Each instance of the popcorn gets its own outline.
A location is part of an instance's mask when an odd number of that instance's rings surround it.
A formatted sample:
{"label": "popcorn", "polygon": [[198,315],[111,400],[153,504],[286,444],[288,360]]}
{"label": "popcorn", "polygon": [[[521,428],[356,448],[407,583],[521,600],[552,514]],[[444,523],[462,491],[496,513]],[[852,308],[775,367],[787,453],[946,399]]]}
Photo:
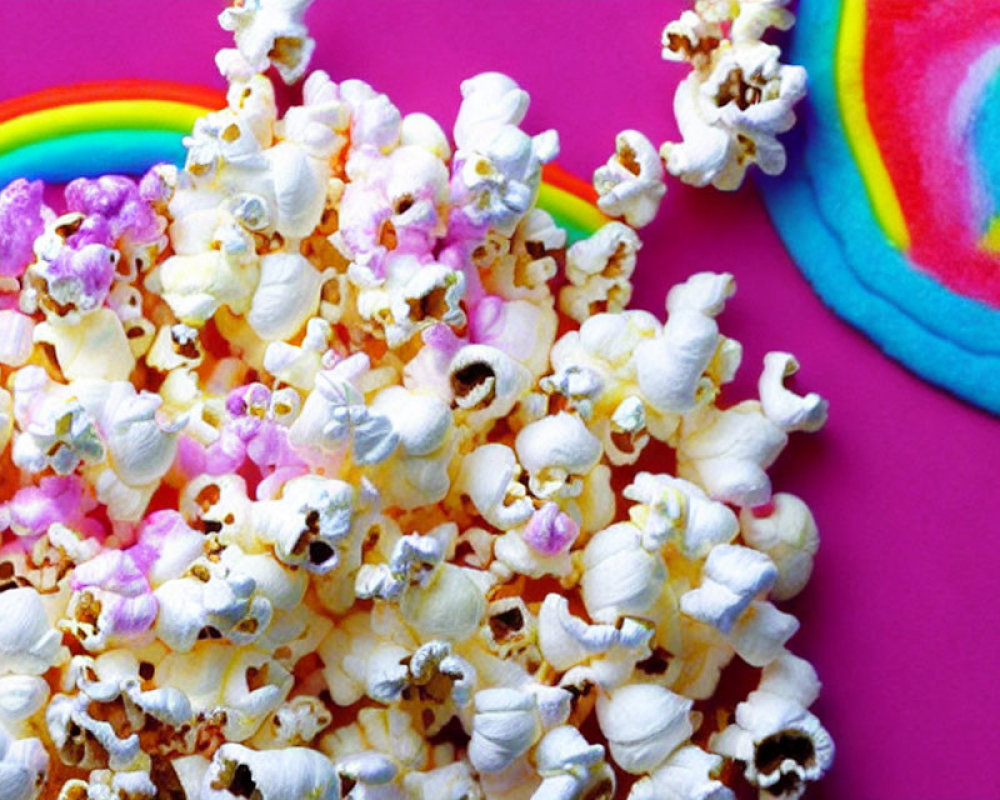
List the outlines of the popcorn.
{"label": "popcorn", "polygon": [[647,772],[660,765],[673,751],[687,740],[693,732],[690,716],[692,701],[654,684],[633,683],[622,687],[606,695],[598,695],[597,716],[603,734],[607,737],[611,756],[622,769],[634,774]]}
{"label": "popcorn", "polygon": [[786,164],[785,150],[775,136],[790,129],[796,120],[792,107],[805,95],[805,72],[802,68],[779,64],[780,48],[757,41],[736,43],[728,50],[719,50],[711,71],[706,74],[694,72],[680,84],[675,95],[674,110],[683,139],[681,144],[666,143],[660,151],[669,171],[687,183],[697,186],[712,184],[722,190],[734,190],[741,184],[748,166],[755,163],[768,175],[781,174]]}
{"label": "popcorn", "polygon": [[792,494],[777,493],[772,496],[770,509],[766,506],[761,509],[743,509],[740,514],[740,534],[748,545],[768,555],[778,570],[778,574],[770,595],[776,600],[787,600],[798,594],[804,587],[812,573],[813,562],[819,543],[818,529],[811,512],[802,500]]}
{"label": "popcorn", "polygon": [[538,741],[542,734],[543,729],[563,724],[568,716],[569,693],[559,689],[541,687],[538,695],[506,689],[489,689],[478,692],[475,698],[476,715],[474,719],[472,737],[469,747],[469,758],[474,768],[483,773],[497,773],[503,771]]}
{"label": "popcorn", "polygon": [[612,798],[616,787],[614,773],[604,760],[604,748],[599,745],[590,745],[572,726],[560,726],[549,731],[538,744],[534,754],[539,774],[544,779],[532,796],[533,800],[572,800],[576,798]]}
{"label": "popcorn", "polygon": [[634,785],[629,795],[629,800],[651,800],[662,797],[696,797],[702,800],[735,800],[735,794],[717,778],[723,763],[721,757],[705,752],[692,744],[677,749],[664,763]]}
{"label": "popcorn", "polygon": [[318,309],[323,276],[302,256],[290,254],[272,254],[262,258],[260,262],[260,277],[250,303],[246,318],[248,323],[259,337],[265,340],[282,340],[292,338]]}
{"label": "popcorn", "polygon": [[620,617],[627,615],[643,615],[655,601],[667,576],[666,565],[656,547],[651,551],[643,547],[643,538],[639,529],[630,523],[617,523],[592,536],[583,552],[581,588],[585,605],[591,618],[604,624],[615,624]]}
{"label": "popcorn", "polygon": [[598,197],[598,207],[611,217],[623,217],[631,227],[640,228],[650,223],[655,217],[662,199],[666,192],[664,181],[664,171],[656,149],[644,135],[634,130],[624,130],[616,136],[614,154],[605,165],[594,172],[593,181]]}
{"label": "popcorn", "polygon": [[615,312],[623,310],[631,298],[632,286],[629,279],[634,271],[637,251],[642,244],[633,230],[617,221],[605,225],[589,238],[575,243],[567,252],[566,273],[571,285],[563,288],[559,296],[559,308],[567,315],[581,322],[593,314],[605,311]]}
{"label": "popcorn", "polygon": [[[649,644],[654,632],[652,627],[626,617],[620,627],[609,625],[589,625],[571,614],[566,598],[550,593],[545,599],[539,612],[538,633],[539,648],[544,658],[555,670],[566,673],[560,683],[571,686],[587,682],[599,685],[607,689],[626,681],[636,663],[649,655]],[[578,666],[590,661],[586,669]]]}
{"label": "popcorn", "polygon": [[280,751],[258,752],[237,744],[227,743],[217,751],[202,783],[201,796],[209,800],[257,795],[263,800],[281,800],[293,797],[333,798],[340,795],[341,783],[332,763],[321,754],[307,748],[286,748]]}
{"label": "popcorn", "polygon": [[734,3],[704,1],[667,26],[663,33],[664,59],[689,61],[695,69],[678,86],[674,100],[674,111],[683,140],[680,144],[666,142],[659,151],[670,173],[695,186],[713,185],[726,191],[740,187],[749,164],[757,163],[767,175],[781,174],[786,164],[785,150],[775,136],[790,129],[796,120],[792,108],[805,94],[805,69],[781,64],[779,47],[759,41],[769,26],[787,30],[795,18],[785,7],[788,0],[743,0]]}
{"label": "popcorn", "polygon": [[3,800],[33,800],[38,797],[46,781],[49,764],[49,757],[42,742],[36,738],[12,740],[0,727],[0,784]]}
{"label": "popcorn", "polygon": [[[766,797],[795,797],[830,766],[833,743],[808,708],[820,690],[813,668],[785,650],[799,623],[776,604],[802,590],[818,546],[815,523],[801,500],[772,490],[766,471],[794,431],[816,432],[827,419],[826,400],[785,386],[799,365],[789,353],[768,353],[755,400],[722,398],[743,353],[717,322],[736,285],[728,273],[698,273],[669,290],[665,319],[627,308],[641,243],[634,229],[651,222],[666,190],[659,156],[642,133],[626,130],[594,180],[602,210],[618,218],[567,249],[567,231],[536,204],[543,168],[559,151],[556,132],[526,133],[527,94],[508,76],[489,72],[465,81],[452,145],[438,123],[420,112],[403,116],[390,99],[362,81],[307,75],[299,104],[281,110],[267,67],[288,81],[304,77],[312,49],[301,0],[240,0],[219,16],[237,46],[216,56],[228,86],[226,107],[195,123],[183,168],[156,166],[138,182],[112,175],[69,183],[62,215],[44,205],[41,184],[18,181],[0,192],[0,436],[9,488],[0,512],[0,797],[120,800],[160,797],[393,800],[611,800],[620,770],[631,773],[629,800],[677,797],[730,800],[734,761]],[[784,158],[774,134],[787,126],[803,77],[758,38],[792,22],[784,0],[701,0],[664,35],[665,55],[690,61],[695,71],[678,93],[685,143],[664,148],[669,170],[691,181],[734,187],[753,159],[773,172]],[[736,657],[762,674],[757,689],[737,705],[726,666]],[[676,474],[630,470],[650,447]],[[717,714],[705,728],[695,700]]]}
{"label": "popcorn", "polygon": [[34,588],[22,587],[0,592],[0,674],[11,674],[42,675],[63,657],[62,637],[51,625],[41,598]]}
{"label": "popcorn", "polygon": [[270,64],[275,67],[284,81],[290,84],[300,79],[306,70],[315,47],[315,42],[309,35],[303,20],[306,11],[313,0],[252,0],[248,3],[235,3],[220,14],[219,23],[224,30],[233,31],[239,54],[252,72],[263,72]]}
{"label": "popcorn", "polygon": [[582,477],[596,466],[601,454],[600,442],[592,436],[577,416],[564,412],[528,424],[519,433],[515,441],[515,449],[519,460],[529,474],[528,486],[535,496],[541,499],[569,497],[576,497],[582,493]]}
{"label": "popcorn", "polygon": [[818,780],[831,766],[834,753],[832,740],[817,718],[806,710],[818,692],[818,683],[812,670],[793,657],[785,656],[763,672],[761,685],[736,707],[736,722],[711,738],[710,746],[718,753],[746,762],[745,776],[749,782],[761,788],[761,795],[792,800],[802,797],[809,781]]}

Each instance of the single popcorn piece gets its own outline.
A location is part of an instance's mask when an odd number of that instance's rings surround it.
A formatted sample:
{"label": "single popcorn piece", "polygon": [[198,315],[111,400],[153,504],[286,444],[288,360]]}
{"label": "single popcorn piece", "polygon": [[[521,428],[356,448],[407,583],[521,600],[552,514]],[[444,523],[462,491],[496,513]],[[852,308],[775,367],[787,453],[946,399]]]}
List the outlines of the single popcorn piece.
{"label": "single popcorn piece", "polygon": [[[0,443],[7,492],[0,499],[0,800],[305,800],[660,800],[732,800],[735,769],[768,798],[796,798],[831,766],[833,742],[809,708],[820,690],[814,670],[786,649],[800,623],[779,605],[805,586],[818,545],[817,526],[803,500],[773,490],[767,471],[793,433],[821,430],[829,410],[823,397],[786,386],[799,364],[788,352],[767,353],[754,400],[728,397],[743,348],[721,331],[721,314],[737,287],[726,271],[677,275],[660,315],[628,308],[641,258],[639,228],[653,221],[665,192],[663,164],[649,140],[633,129],[618,134],[614,155],[593,174],[600,209],[615,218],[576,241],[538,202],[543,167],[559,153],[556,131],[531,133],[528,94],[506,75],[489,71],[464,81],[452,142],[433,118],[407,113],[366,82],[307,72],[314,44],[303,22],[309,0],[235,0],[219,17],[236,42],[215,59],[228,84],[225,107],[195,122],[183,167],[157,165],[138,181],[115,175],[72,181],[50,207],[41,182],[16,181],[0,192]],[[784,162],[775,134],[787,127],[804,78],[759,37],[792,24],[785,0],[700,0],[664,33],[665,53],[695,68],[677,96],[685,142],[665,150],[668,170],[688,181],[735,187],[751,161],[773,172]],[[288,82],[303,78],[301,100],[286,108],[266,69]],[[733,690],[734,673],[761,674],[755,691]]]}
{"label": "single popcorn piece", "polygon": [[717,2],[713,0],[700,0],[693,11],[689,10],[667,26],[663,35],[663,55],[665,59],[688,61],[693,71],[678,85],[674,100],[674,111],[683,142],[663,144],[659,151],[670,173],[695,186],[713,185],[722,190],[738,189],[750,164],[757,164],[763,172],[772,176],[783,172],[786,162],[785,149],[775,137],[795,125],[794,105],[805,95],[806,75],[804,68],[780,64],[780,48],[760,40],[769,27],[787,30],[795,20],[786,7],[789,0],[744,0]]}
{"label": "single popcorn piece", "polygon": [[275,66],[285,83],[292,83],[303,77],[315,48],[315,42],[308,34],[303,18],[313,0],[238,0],[220,14],[219,21],[224,30],[233,31],[239,55],[243,58],[251,72],[262,72],[270,65]]}
{"label": "single popcorn piece", "polygon": [[634,130],[625,130],[616,135],[615,152],[606,165],[594,172],[593,181],[598,197],[598,207],[611,217],[623,217],[631,227],[640,228],[649,224],[655,217],[662,199],[666,192],[663,167],[656,149],[644,135]]}

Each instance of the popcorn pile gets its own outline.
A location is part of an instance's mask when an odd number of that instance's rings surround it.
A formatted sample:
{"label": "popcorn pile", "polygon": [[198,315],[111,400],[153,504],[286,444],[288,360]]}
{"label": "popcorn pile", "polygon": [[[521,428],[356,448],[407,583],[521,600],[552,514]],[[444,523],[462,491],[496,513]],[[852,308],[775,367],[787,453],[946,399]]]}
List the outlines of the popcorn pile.
{"label": "popcorn pile", "polygon": [[[239,45],[216,59],[229,84],[228,106],[195,125],[184,170],[156,166],[138,183],[114,175],[69,183],[61,216],[44,204],[41,183],[14,182],[0,194],[0,436],[4,490],[0,559],[0,799],[135,800],[150,798],[595,800],[599,798],[725,800],[738,768],[765,798],[796,798],[831,765],[833,742],[808,708],[820,690],[814,669],[784,648],[799,623],[774,605],[803,589],[818,543],[815,522],[801,499],[773,492],[766,472],[793,431],[821,428],[827,403],[784,387],[798,365],[788,353],[767,355],[756,399],[720,408],[720,391],[740,365],[741,345],[720,333],[716,320],[735,287],[729,274],[699,273],[668,292],[665,323],[645,311],[625,310],[640,242],[632,227],[616,221],[567,249],[565,233],[536,204],[542,165],[557,156],[557,134],[521,131],[529,97],[510,79],[491,72],[465,82],[453,141],[425,114],[406,115],[364,82],[309,74],[301,103],[279,117],[267,68],[297,79],[312,52],[300,1],[238,4],[220,17]],[[660,163],[623,134],[616,156],[596,176],[604,206],[635,226],[652,217],[663,191]],[[737,705],[712,699],[729,664],[744,663],[758,685]]]}

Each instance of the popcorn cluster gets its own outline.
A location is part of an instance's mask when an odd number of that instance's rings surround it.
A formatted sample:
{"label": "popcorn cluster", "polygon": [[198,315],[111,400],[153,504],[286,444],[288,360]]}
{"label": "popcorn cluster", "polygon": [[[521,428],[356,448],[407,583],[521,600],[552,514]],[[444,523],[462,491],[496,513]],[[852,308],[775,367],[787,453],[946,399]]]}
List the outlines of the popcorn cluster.
{"label": "popcorn cluster", "polygon": [[[663,192],[657,155],[627,131],[597,181],[604,207],[626,218],[567,248],[566,233],[535,205],[543,165],[558,154],[556,132],[531,136],[521,129],[529,98],[510,78],[490,72],[464,82],[453,144],[432,118],[401,112],[367,84],[314,72],[304,81],[302,103],[279,116],[268,66],[290,80],[304,74],[313,44],[302,23],[306,1],[239,3],[220,17],[238,45],[216,59],[229,84],[227,107],[200,120],[189,139],[185,168],[155,167],[138,183],[116,175],[69,183],[62,215],[44,205],[41,184],[16,181],[0,193],[0,446],[4,487],[0,557],[0,798],[78,800],[350,798],[354,800],[596,800],[600,798],[726,800],[737,768],[767,798],[797,798],[832,762],[833,742],[809,708],[820,688],[813,668],[784,647],[799,623],[774,605],[802,590],[818,545],[815,522],[801,499],[773,492],[766,472],[793,431],[816,431],[827,417],[824,400],[785,388],[798,364],[786,353],[767,355],[756,399],[720,407],[720,392],[740,365],[741,345],[720,333],[716,320],[735,287],[730,274],[698,273],[668,292],[665,319],[626,307],[640,242],[632,227],[649,220]],[[742,663],[759,685],[733,708],[712,699],[729,664]],[[781,3],[744,3],[732,30],[757,31]],[[724,56],[697,46],[714,71]]]}
{"label": "popcorn cluster", "polygon": [[687,10],[663,31],[663,58],[690,63],[692,71],[678,86],[674,100],[674,112],[684,141],[664,144],[659,151],[671,174],[696,187],[711,184],[724,191],[739,188],[751,163],[770,176],[782,173],[785,167],[787,154],[775,135],[789,130],[795,123],[793,107],[806,93],[806,73],[803,67],[780,64],[781,51],[777,46],[760,41],[768,29],[788,30],[794,23],[794,16],[787,8],[791,0],[696,0],[694,10]]}

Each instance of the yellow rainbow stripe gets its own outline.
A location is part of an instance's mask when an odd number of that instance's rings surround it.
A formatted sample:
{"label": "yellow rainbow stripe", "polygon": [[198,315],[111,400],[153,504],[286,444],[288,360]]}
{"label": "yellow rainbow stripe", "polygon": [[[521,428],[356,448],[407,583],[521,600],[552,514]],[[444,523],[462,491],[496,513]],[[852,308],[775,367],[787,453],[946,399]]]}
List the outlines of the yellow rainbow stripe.
{"label": "yellow rainbow stripe", "polygon": [[911,243],[909,231],[898,198],[868,119],[864,88],[864,55],[866,24],[866,0],[843,0],[835,60],[835,82],[838,105],[847,140],[860,172],[876,219],[890,241],[901,251],[908,251]]}
{"label": "yellow rainbow stripe", "polygon": [[41,141],[86,131],[111,130],[147,130],[170,131],[182,134],[190,133],[195,121],[210,110],[202,106],[177,101],[132,99],[128,100],[114,100],[73,104],[36,111],[0,123],[0,153],[11,151]]}

